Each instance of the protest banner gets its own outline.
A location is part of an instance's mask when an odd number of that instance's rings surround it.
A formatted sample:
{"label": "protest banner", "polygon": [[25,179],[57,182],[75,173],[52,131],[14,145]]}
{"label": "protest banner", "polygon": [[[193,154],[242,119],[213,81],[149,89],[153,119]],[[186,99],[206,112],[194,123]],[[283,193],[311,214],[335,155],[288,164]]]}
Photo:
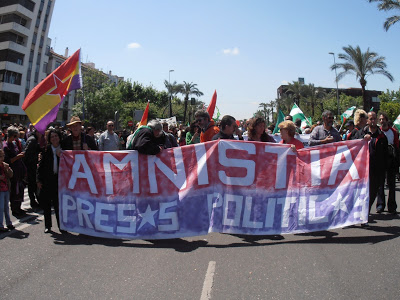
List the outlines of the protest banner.
{"label": "protest banner", "polygon": [[294,152],[286,145],[269,143],[220,140],[168,149],[155,156],[140,155],[137,151],[102,152],[98,151],[63,151],[60,163],[59,192],[61,228],[67,231],[108,238],[149,239],[162,239],[201,235],[212,232],[257,235],[267,235],[308,232],[332,229],[367,222],[368,216],[368,175],[369,171],[367,142],[362,140],[347,141],[307,148]]}

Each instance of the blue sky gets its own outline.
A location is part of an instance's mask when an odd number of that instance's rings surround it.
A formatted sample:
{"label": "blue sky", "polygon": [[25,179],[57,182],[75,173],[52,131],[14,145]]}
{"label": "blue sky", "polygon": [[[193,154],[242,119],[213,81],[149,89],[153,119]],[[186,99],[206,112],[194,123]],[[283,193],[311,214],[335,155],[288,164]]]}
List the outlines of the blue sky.
{"label": "blue sky", "polygon": [[[376,4],[363,0],[288,0],[284,1],[262,0],[245,1],[233,0],[204,0],[200,1],[182,0],[113,0],[56,0],[49,33],[53,48],[58,53],[63,54],[67,46],[70,54],[82,47],[82,62],[93,61],[98,69],[147,85],[151,85],[159,90],[165,90],[164,80],[168,80],[169,70],[173,69],[171,81],[196,83],[204,95],[199,99],[208,104],[215,89],[218,95],[217,105],[222,115],[229,114],[239,119],[252,117],[260,102],[269,102],[275,99],[277,88],[287,82],[297,81],[299,77],[305,77],[305,83],[323,87],[335,87],[335,74],[330,69],[334,57],[328,52],[343,53],[342,46],[360,46],[364,52],[368,48],[386,58],[387,69],[395,78],[394,82],[381,75],[374,75],[367,78],[367,90],[398,90],[400,86],[399,52],[400,46],[400,24],[396,24],[387,32],[382,28],[386,17],[399,12],[384,13],[377,10]],[[361,87],[352,74],[339,81],[339,87]]]}

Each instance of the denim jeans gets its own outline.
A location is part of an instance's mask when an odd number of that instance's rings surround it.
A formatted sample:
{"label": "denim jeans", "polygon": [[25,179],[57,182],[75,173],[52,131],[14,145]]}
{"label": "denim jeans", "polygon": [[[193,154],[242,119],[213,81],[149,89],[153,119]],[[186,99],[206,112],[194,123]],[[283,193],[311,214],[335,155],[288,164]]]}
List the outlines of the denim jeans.
{"label": "denim jeans", "polygon": [[0,227],[4,227],[3,224],[3,214],[5,217],[6,225],[11,225],[12,223],[10,218],[9,205],[10,194],[9,191],[0,191]]}

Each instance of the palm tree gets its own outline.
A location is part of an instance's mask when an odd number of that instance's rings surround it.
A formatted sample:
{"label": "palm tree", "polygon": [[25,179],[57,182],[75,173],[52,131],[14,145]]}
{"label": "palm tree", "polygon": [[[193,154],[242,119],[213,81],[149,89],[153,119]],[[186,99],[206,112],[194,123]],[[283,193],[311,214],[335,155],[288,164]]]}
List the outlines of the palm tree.
{"label": "palm tree", "polygon": [[292,95],[292,97],[297,105],[300,106],[300,99],[303,97],[304,93],[304,85],[303,85],[298,81],[293,81],[293,83],[288,83],[288,87],[286,93],[288,95]]}
{"label": "palm tree", "polygon": [[[174,98],[182,89],[183,84],[177,84],[177,83],[175,80],[172,84],[168,81],[166,80],[164,80],[164,84],[167,89],[170,99],[174,94]],[[169,102],[169,107],[170,117],[172,117],[172,107],[171,98]]]}
{"label": "palm tree", "polygon": [[318,106],[318,103],[321,103],[321,100],[326,94],[325,90],[319,87],[315,87],[314,84],[309,84],[304,86],[304,91],[306,104],[310,106],[311,106],[311,114],[314,119],[315,115],[315,107]]}
{"label": "palm tree", "polygon": [[[398,0],[369,0],[370,4],[372,2],[379,2],[378,6],[378,10],[383,11],[396,10],[396,9],[400,11],[400,1]],[[387,18],[384,24],[384,29],[387,31],[394,24],[400,20],[400,16],[396,15]]]}
{"label": "palm tree", "polygon": [[202,96],[203,94],[196,86],[198,85],[191,82],[192,83],[189,83],[184,81],[183,86],[182,84],[181,89],[179,92],[184,95],[184,116],[183,121],[184,125],[186,122],[186,118],[187,108],[189,97],[191,95]]}
{"label": "palm tree", "polygon": [[265,120],[265,121],[269,123],[268,120],[269,122],[269,114],[270,112],[269,107],[269,103],[260,103],[259,106],[259,108],[261,108],[259,111],[261,112],[263,117]]}
{"label": "palm tree", "polygon": [[367,85],[366,77],[373,74],[381,74],[385,76],[392,81],[394,80],[393,76],[386,70],[387,64],[384,62],[385,58],[381,56],[374,52],[370,52],[368,47],[367,52],[362,52],[359,46],[355,48],[349,45],[348,47],[343,47],[344,52],[346,53],[338,55],[339,59],[342,59],[346,62],[342,63],[337,63],[331,66],[331,70],[334,70],[338,68],[342,68],[344,70],[338,74],[336,80],[338,81],[348,74],[355,74],[357,80],[359,80],[362,89],[363,105],[364,110],[368,111],[370,107],[370,103],[366,97],[365,91],[366,83]]}

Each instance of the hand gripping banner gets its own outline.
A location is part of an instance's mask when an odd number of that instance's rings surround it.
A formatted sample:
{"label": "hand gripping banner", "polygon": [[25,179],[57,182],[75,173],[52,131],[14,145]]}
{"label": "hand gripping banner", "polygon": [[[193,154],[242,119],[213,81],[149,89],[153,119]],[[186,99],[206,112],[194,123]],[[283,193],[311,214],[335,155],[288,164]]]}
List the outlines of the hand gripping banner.
{"label": "hand gripping banner", "polygon": [[61,228],[67,231],[108,238],[149,239],[163,239],[202,235],[212,232],[258,235],[269,235],[320,231],[368,222],[369,156],[367,142],[362,140],[348,141],[308,148],[293,152],[288,145],[253,142],[219,140],[205,143],[169,149],[156,156],[146,156],[134,151],[101,152],[93,151],[63,151],[60,164],[59,191]]}

